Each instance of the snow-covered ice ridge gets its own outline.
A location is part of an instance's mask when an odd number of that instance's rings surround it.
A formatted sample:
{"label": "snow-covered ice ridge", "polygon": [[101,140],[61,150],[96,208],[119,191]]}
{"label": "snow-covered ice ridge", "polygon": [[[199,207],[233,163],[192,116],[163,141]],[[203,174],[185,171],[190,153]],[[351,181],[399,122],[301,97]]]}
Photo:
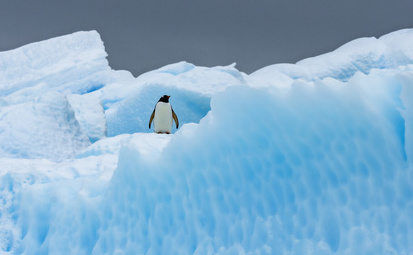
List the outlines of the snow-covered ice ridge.
{"label": "snow-covered ice ridge", "polygon": [[[238,71],[234,65],[223,67],[200,67],[184,62],[169,65],[134,78],[128,71],[112,71],[107,62],[103,43],[97,31],[75,33],[0,53],[0,254],[413,254],[413,47],[413,30],[406,29],[377,38],[364,38],[353,41],[332,52],[292,64],[279,64],[263,68],[250,75]],[[170,94],[173,107],[183,125],[171,135],[156,135],[148,127],[149,117],[156,102],[164,94]]]}

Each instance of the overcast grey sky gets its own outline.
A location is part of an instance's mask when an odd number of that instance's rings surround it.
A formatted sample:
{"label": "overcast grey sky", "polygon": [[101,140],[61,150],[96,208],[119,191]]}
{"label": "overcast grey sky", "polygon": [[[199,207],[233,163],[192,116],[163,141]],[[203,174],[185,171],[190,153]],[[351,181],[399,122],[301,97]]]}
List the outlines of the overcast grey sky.
{"label": "overcast grey sky", "polygon": [[144,72],[169,64],[184,60],[202,66],[226,65],[236,62],[239,70],[249,73],[271,64],[280,63],[294,63],[302,59],[331,51],[347,42],[360,37],[380,36],[393,31],[405,28],[413,28],[413,0],[407,0],[201,0],[66,0],[0,0],[0,51],[12,49],[29,43],[84,30],[97,30],[104,41],[110,66],[117,70],[129,70],[136,76]]}

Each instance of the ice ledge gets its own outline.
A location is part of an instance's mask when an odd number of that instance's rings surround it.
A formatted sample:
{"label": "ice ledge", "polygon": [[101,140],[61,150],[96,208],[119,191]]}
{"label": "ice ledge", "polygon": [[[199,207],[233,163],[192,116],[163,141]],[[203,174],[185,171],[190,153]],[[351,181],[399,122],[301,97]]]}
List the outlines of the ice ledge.
{"label": "ice ledge", "polygon": [[[68,35],[62,36],[39,42],[32,43],[10,51],[0,52],[0,96],[8,95],[24,88],[33,87],[42,84],[43,87],[55,87],[88,77],[100,71],[110,70],[107,59],[107,53],[105,52],[104,45],[98,32],[94,31],[82,31]],[[62,87],[67,89],[67,85]]]}
{"label": "ice ledge", "polygon": [[345,82],[359,72],[367,74],[374,69],[395,69],[402,66],[406,66],[413,63],[413,50],[411,46],[413,43],[413,29],[404,29],[376,38],[372,37],[368,38],[359,38],[345,44],[334,51],[314,57],[304,59],[294,64],[277,64],[268,66],[254,72],[251,76],[257,79],[262,79],[275,80],[282,76],[286,76],[295,80],[302,79],[308,81],[315,81],[322,80],[328,77]]}

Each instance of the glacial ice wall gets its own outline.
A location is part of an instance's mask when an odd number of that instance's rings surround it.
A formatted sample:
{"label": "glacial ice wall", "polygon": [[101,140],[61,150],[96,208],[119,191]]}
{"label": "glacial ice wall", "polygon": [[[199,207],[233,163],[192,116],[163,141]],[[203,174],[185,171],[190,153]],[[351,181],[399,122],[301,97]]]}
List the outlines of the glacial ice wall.
{"label": "glacial ice wall", "polygon": [[136,252],[140,254],[409,254],[412,250],[413,222],[410,216],[413,208],[411,153],[405,146],[413,141],[406,139],[406,130],[413,130],[413,126],[407,125],[400,111],[411,112],[412,108],[407,109],[400,97],[412,98],[411,87],[412,67],[402,71],[409,79],[399,77],[399,73],[379,71],[367,76],[360,74],[341,87],[327,81],[315,85],[302,81],[293,84],[290,91],[282,95],[246,86],[231,88],[212,97],[211,111],[198,125],[185,127],[173,137],[167,147],[159,155],[143,155],[132,146],[126,146],[120,151],[118,167],[111,181],[104,204],[102,227],[94,250],[95,254],[114,254],[118,248],[128,254]]}
{"label": "glacial ice wall", "polygon": [[[250,75],[239,72],[234,66],[206,68],[182,62],[166,66],[135,78],[126,72],[113,71],[107,65],[103,45],[96,32],[79,33],[26,46],[21,49],[0,54],[0,62],[3,67],[10,67],[0,84],[0,252],[7,254],[408,254],[413,253],[413,165],[413,55],[410,46],[413,39],[413,30],[401,30],[379,38],[364,38],[349,43],[333,52],[302,61],[294,65],[280,64],[264,68]],[[171,94],[171,102],[183,125],[171,135],[156,135],[147,128],[149,117],[155,103],[162,94]],[[61,56],[59,52],[49,58],[56,63],[70,59],[99,68],[79,74],[75,67],[55,71],[47,62],[43,52],[53,55],[65,47],[67,55]],[[30,52],[32,59],[39,59],[39,64],[19,76],[15,64],[22,51]],[[69,50],[72,44],[88,53],[84,58]],[[70,69],[71,79],[82,82],[71,83],[66,78]]]}
{"label": "glacial ice wall", "polygon": [[90,145],[88,137],[82,129],[66,96],[73,94],[84,94],[100,88],[111,80],[110,75],[115,76],[108,66],[106,55],[100,36],[95,30],[90,32],[81,32],[27,45],[16,49],[0,53],[0,155],[9,157],[38,158],[44,158],[59,160],[72,157],[76,154]]}

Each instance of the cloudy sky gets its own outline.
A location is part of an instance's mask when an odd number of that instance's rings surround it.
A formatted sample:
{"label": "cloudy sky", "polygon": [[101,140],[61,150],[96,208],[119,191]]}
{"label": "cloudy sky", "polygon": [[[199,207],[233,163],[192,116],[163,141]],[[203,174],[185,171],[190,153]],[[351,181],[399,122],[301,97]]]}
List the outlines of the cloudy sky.
{"label": "cloudy sky", "polygon": [[0,0],[0,51],[10,50],[29,43],[84,30],[98,30],[105,44],[110,66],[117,70],[129,70],[136,76],[144,72],[169,64],[184,60],[202,66],[227,65],[236,62],[239,70],[249,73],[271,64],[280,63],[294,63],[302,59],[331,51],[347,42],[360,37],[377,37],[393,31],[405,28],[413,28],[413,1],[409,0],[161,0],[35,0]]}

